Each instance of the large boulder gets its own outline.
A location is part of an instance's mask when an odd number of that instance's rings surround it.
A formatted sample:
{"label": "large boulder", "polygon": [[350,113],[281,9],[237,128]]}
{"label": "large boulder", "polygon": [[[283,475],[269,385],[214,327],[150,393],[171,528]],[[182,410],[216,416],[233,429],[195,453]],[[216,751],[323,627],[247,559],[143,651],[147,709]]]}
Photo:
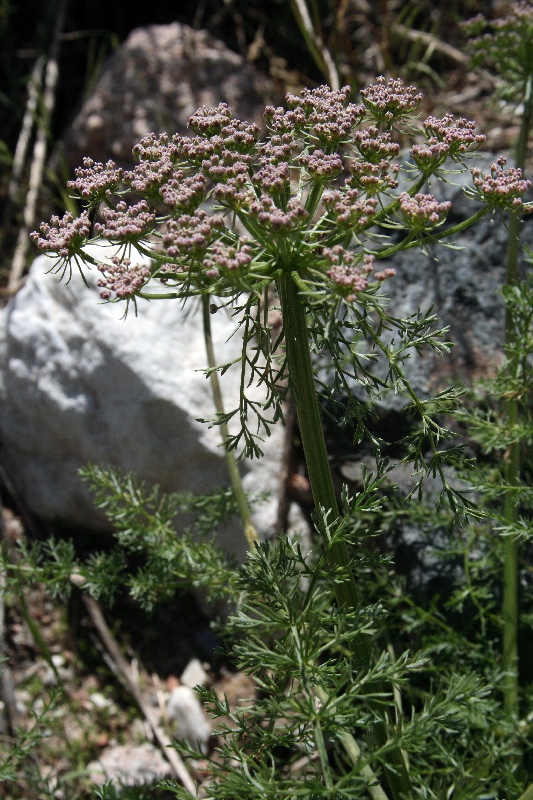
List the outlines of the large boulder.
{"label": "large boulder", "polygon": [[[123,307],[100,304],[94,275],[88,291],[77,273],[67,285],[47,272],[52,262],[40,256],[33,265],[24,288],[0,315],[0,458],[22,502],[40,518],[94,529],[107,527],[105,517],[93,507],[92,498],[76,473],[88,461],[117,467],[167,491],[206,491],[228,483],[218,427],[210,430],[196,420],[215,416],[209,382],[199,370],[206,366],[200,312],[191,305],[185,314],[178,303],[140,303],[138,317],[131,313],[122,321]],[[132,148],[146,133],[164,131],[186,133],[188,117],[200,106],[228,102],[236,115],[261,122],[268,82],[246,61],[208,33],[179,23],[135,29],[106,65],[94,89],[64,137],[62,152],[70,168],[79,165],[85,155],[104,162],[111,158],[125,167],[133,165]],[[266,445],[267,459],[246,468],[244,482],[247,489],[271,492],[272,501],[262,505],[256,520],[262,535],[270,535],[275,521],[282,433],[278,428]],[[211,319],[220,361],[230,361],[240,354],[240,338],[230,338],[235,326],[223,310]],[[228,409],[238,400],[239,382],[236,370],[223,380]],[[238,524],[221,536],[229,549],[241,553],[244,541]]]}
{"label": "large boulder", "polygon": [[[457,382],[466,383],[491,374],[502,357],[505,326],[505,310],[501,290],[506,280],[506,254],[508,234],[504,219],[497,213],[488,215],[445,242],[432,244],[424,251],[418,248],[403,251],[386,260],[378,260],[379,269],[394,268],[396,275],[384,284],[382,293],[388,296],[387,310],[395,318],[406,318],[433,309],[439,320],[434,327],[449,329],[442,341],[453,345],[449,353],[441,356],[426,346],[422,356],[413,351],[402,368],[418,396],[427,398]],[[452,205],[446,225],[457,225],[476,213],[482,206],[464,194],[463,187],[473,185],[470,172],[449,175],[449,183],[440,182],[431,187],[437,199],[451,201]],[[394,418],[393,427],[398,425],[398,413],[411,402],[407,394],[390,392],[384,396],[380,414],[385,425],[389,414]],[[521,246],[533,244],[533,215],[525,215],[521,227]],[[479,154],[471,164],[487,172],[496,157],[490,154]],[[378,356],[374,371],[384,379],[388,370],[386,359]],[[332,373],[326,359],[321,376],[327,384],[332,382]],[[358,385],[349,382],[352,390],[364,401],[367,396]],[[383,340],[399,339],[394,330],[383,334]],[[520,254],[520,270],[528,269],[525,258]],[[406,235],[403,231],[395,234],[398,241]]]}
{"label": "large boulder", "polygon": [[[452,343],[450,351],[440,356],[427,346],[421,355],[413,351],[401,367],[417,395],[424,400],[455,385],[470,386],[473,380],[493,375],[502,359],[505,334],[505,308],[501,290],[506,281],[506,256],[508,233],[504,220],[498,213],[485,217],[450,240],[451,248],[435,242],[426,253],[419,249],[407,250],[379,263],[379,268],[393,267],[397,274],[382,287],[388,298],[388,311],[394,317],[403,318],[433,309],[438,319],[436,328],[449,328],[442,340]],[[385,538],[387,547],[393,552],[396,569],[407,574],[414,588],[446,593],[462,571],[462,557],[443,559],[435,554],[449,548],[449,529],[432,518],[412,517],[408,513],[398,515]],[[395,491],[399,503],[411,492],[415,484],[412,465],[401,463],[402,448],[399,443],[412,429],[414,418],[405,411],[412,401],[407,392],[383,392],[367,421],[374,434],[382,439],[391,470],[383,484],[387,492]],[[351,488],[362,486],[363,467],[375,471],[375,461],[369,442],[355,443],[347,430],[328,424],[327,436],[332,466],[338,485],[346,480]],[[450,182],[431,187],[438,200],[450,200],[453,204],[446,223],[453,225],[459,224],[478,211],[481,206],[464,195],[463,187],[471,184],[471,174],[450,175]],[[524,246],[533,247],[533,214],[524,217],[521,227],[520,274],[531,268],[522,251]],[[435,506],[442,487],[440,478],[424,480],[424,498],[428,506]],[[490,154],[479,154],[472,165],[487,171],[496,157]],[[445,467],[446,479],[458,489],[468,489],[451,468]],[[321,363],[321,378],[331,385],[333,380],[332,367],[325,358]],[[384,379],[388,370],[386,358],[379,356],[372,369]],[[350,389],[362,403],[368,402],[368,396],[359,384],[349,380]],[[384,331],[383,339],[399,338],[393,331]],[[462,432],[449,417],[443,424]]]}
{"label": "large boulder", "polygon": [[194,30],[186,25],[175,22],[168,25],[154,25],[133,30],[127,39],[107,63],[93,91],[74,120],[64,139],[64,156],[70,168],[78,166],[85,155],[104,163],[111,158],[123,166],[132,165],[132,147],[149,132],[186,132],[188,119],[201,106],[215,106],[225,101],[238,117],[261,123],[269,83],[253,66],[204,30]]}
{"label": "large boulder", "polygon": [[[89,289],[75,270],[68,284],[49,272],[52,261],[43,255],[35,260],[25,286],[0,314],[0,459],[24,504],[38,517],[95,529],[107,527],[104,517],[94,507],[91,496],[76,472],[88,462],[112,466],[133,473],[150,484],[159,484],[163,490],[205,492],[229,483],[218,429],[197,421],[215,415],[209,380],[205,376],[206,359],[200,306],[192,302],[183,310],[179,301],[139,301],[137,316],[132,309],[124,320],[124,304],[101,304],[96,283],[97,271],[88,273]],[[243,480],[246,490],[272,493],[272,502],[259,506],[256,521],[263,536],[270,533],[275,522],[279,467],[283,434],[280,426],[274,426],[273,434],[265,443],[266,458],[248,463]],[[217,357],[223,364],[240,357],[241,337],[232,335],[236,326],[227,312],[222,309],[211,318]],[[230,369],[221,380],[227,410],[237,406],[240,386],[239,366]],[[245,544],[238,524],[223,534],[223,543],[239,554]],[[109,256],[109,247],[88,246],[88,251],[98,260]]]}

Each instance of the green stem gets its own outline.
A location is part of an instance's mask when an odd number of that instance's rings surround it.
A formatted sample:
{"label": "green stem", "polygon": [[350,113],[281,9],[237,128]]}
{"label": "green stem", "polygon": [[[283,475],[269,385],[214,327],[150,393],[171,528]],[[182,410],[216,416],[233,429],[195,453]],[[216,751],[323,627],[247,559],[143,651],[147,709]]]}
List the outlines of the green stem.
{"label": "green stem", "polygon": [[[285,332],[285,342],[290,386],[297,412],[300,430],[315,507],[326,515],[329,522],[334,523],[340,517],[324,438],[321,415],[315,386],[305,309],[293,276],[285,268],[278,280],[278,286]],[[359,595],[345,542],[336,542],[328,550],[328,561],[331,569],[336,572],[335,593],[339,606],[358,609],[360,605]],[[407,800],[413,796],[411,783],[403,756],[399,747],[393,747],[387,754],[388,762],[385,766],[385,772],[394,800]],[[370,666],[372,655],[372,647],[368,636],[355,638],[353,646],[356,665],[363,668]],[[388,725],[383,719],[375,723],[373,730],[378,747],[384,746],[389,739]]]}
{"label": "green stem", "polygon": [[[252,521],[249,505],[243,488],[239,470],[234,453],[225,447],[225,458],[230,480],[238,506],[244,530],[245,537],[250,548],[259,541],[256,529]],[[224,416],[223,401],[218,374],[215,368],[217,364],[215,357],[211,328],[211,320],[209,296],[204,294],[202,298],[203,310],[203,320],[204,336],[208,365],[210,369],[210,379],[217,416]],[[221,436],[224,446],[229,438],[229,433],[226,423],[222,422],[220,426]]]}
{"label": "green stem", "polygon": [[519,800],[533,800],[533,782],[520,797]]}
{"label": "green stem", "polygon": [[[518,649],[517,645],[518,625],[518,539],[514,536],[507,536],[504,545],[504,559],[503,620],[504,624],[503,639],[502,666],[505,673],[504,686],[504,707],[506,714],[510,716],[518,714],[519,695],[518,688]],[[528,138],[533,116],[533,75],[529,75],[525,90],[524,107],[516,153],[516,166],[524,170],[527,153]],[[517,214],[510,218],[506,259],[507,263],[506,281],[509,286],[518,282],[518,266],[520,219]],[[520,472],[520,442],[512,442],[504,459],[504,478],[506,484],[513,487],[518,485]],[[515,373],[519,367],[517,349],[512,347],[517,336],[511,309],[507,306],[505,320],[505,339],[506,347],[514,352],[511,370]],[[513,492],[506,492],[504,502],[504,517],[506,525],[512,525],[516,523],[518,515],[517,503]],[[510,428],[517,424],[519,417],[519,407],[517,397],[510,397],[506,404],[507,421]]]}
{"label": "green stem", "polygon": [[[323,509],[332,523],[340,517],[331,474],[323,432],[321,414],[316,393],[309,347],[307,323],[304,308],[300,300],[297,287],[292,277],[285,273],[280,278],[278,283],[285,333],[285,340],[291,390],[296,408],[314,502],[317,509]],[[359,604],[359,595],[351,569],[346,544],[342,542],[333,545],[330,551],[331,566],[342,570],[342,576],[335,586],[336,598],[339,605],[357,608]],[[370,657],[370,647],[364,646],[360,654],[362,663],[368,664]]]}
{"label": "green stem", "polygon": [[371,251],[377,258],[382,259],[387,258],[396,253],[407,249],[411,249],[417,247],[424,247],[430,244],[452,236],[463,231],[485,216],[490,210],[489,206],[484,206],[468,219],[461,222],[436,234],[430,234],[414,238],[413,232],[408,233],[405,238],[395,245],[375,251]]}
{"label": "green stem", "polygon": [[[356,768],[359,768],[361,774],[370,783],[367,790],[372,800],[388,800],[387,795],[379,784],[376,774],[368,764],[361,766],[362,753],[360,748],[354,737],[349,733],[345,731],[341,731],[337,736],[343,745],[346,753]],[[314,692],[323,706],[329,702],[329,698],[325,690],[320,686],[315,686]]]}

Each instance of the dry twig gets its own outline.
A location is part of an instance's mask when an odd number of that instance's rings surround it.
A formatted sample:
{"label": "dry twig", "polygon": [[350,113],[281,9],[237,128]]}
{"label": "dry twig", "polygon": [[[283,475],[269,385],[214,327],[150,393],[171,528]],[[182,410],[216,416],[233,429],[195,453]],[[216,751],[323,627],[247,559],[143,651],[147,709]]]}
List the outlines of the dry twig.
{"label": "dry twig", "polygon": [[23,222],[20,228],[8,282],[8,289],[12,289],[19,281],[23,273],[29,244],[29,234],[35,223],[36,210],[38,193],[41,185],[46,156],[48,128],[55,103],[55,94],[58,78],[58,57],[60,37],[63,26],[68,0],[60,0],[56,16],[49,56],[45,70],[43,96],[43,118],[38,129],[34,146],[29,181],[29,186],[23,214]]}
{"label": "dry twig", "polygon": [[28,97],[21,127],[15,150],[7,193],[7,200],[3,215],[4,223],[10,218],[12,206],[15,201],[24,167],[27,152],[36,116],[39,88],[41,84],[45,62],[41,55],[35,62],[28,85]]}
{"label": "dry twig", "polygon": [[[99,605],[95,600],[86,594],[83,594],[83,601],[92,620],[116,668],[118,674],[126,688],[130,692],[153,732],[154,737],[171,766],[175,774],[191,795],[196,796],[196,786],[183,761],[172,744],[169,738],[159,726],[154,713],[145,700],[136,681],[132,677],[130,666],[122,654],[106,622]],[[74,575],[70,578],[75,585],[79,585],[78,576]]]}

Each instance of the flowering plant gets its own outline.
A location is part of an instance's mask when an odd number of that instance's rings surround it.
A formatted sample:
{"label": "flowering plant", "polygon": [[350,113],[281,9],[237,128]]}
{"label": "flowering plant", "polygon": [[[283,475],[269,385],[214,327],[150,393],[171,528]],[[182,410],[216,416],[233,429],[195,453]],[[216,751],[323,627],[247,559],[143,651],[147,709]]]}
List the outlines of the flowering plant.
{"label": "flowering plant", "polygon": [[[492,210],[519,212],[527,185],[517,170],[505,170],[501,161],[484,177],[475,169],[470,193],[482,202],[478,213],[458,226],[443,228],[450,205],[421,190],[432,180],[445,178],[445,163],[464,171],[467,157],[484,141],[472,122],[447,115],[441,120],[430,116],[417,130],[411,122],[423,96],[399,80],[380,79],[361,93],[361,104],[351,103],[349,86],[335,92],[326,87],[287,95],[287,108],[266,107],[267,137],[261,142],[259,125],[234,119],[225,103],[214,109],[201,108],[189,119],[193,137],[148,134],[133,150],[139,163],[131,171],[86,159],[69,186],[87,207],[75,220],[69,212],[31,235],[41,251],[56,255],[55,269],[69,274],[73,263],[79,267],[94,265],[101,273],[98,283],[103,300],[184,299],[200,295],[229,305],[243,302],[235,316],[245,327],[246,343],[255,335],[259,344],[253,360],[243,351],[242,365],[268,387],[265,407],[274,409],[274,420],[279,416],[287,362],[292,358],[289,332],[294,309],[306,307],[315,320],[358,320],[364,327],[368,312],[379,305],[376,295],[379,284],[395,275],[392,265],[376,272],[375,264],[398,252],[448,238]],[[287,361],[276,360],[264,319],[271,285],[276,284],[284,318]],[[241,432],[228,442],[234,449],[244,440],[243,456],[260,455],[259,438],[246,423],[249,410],[258,412],[260,425],[267,431],[269,422],[244,395],[240,407]],[[83,249],[91,234],[120,248],[116,254],[99,264]],[[410,150],[411,163],[402,168],[396,132],[419,139]],[[395,243],[386,242],[385,230],[395,231]],[[332,338],[327,336],[321,345],[335,349]],[[259,366],[259,350],[266,362]],[[139,263],[139,254],[151,261]],[[91,225],[97,212],[101,219]]]}
{"label": "flowering plant", "polygon": [[[445,180],[448,173],[467,170],[467,159],[484,141],[472,122],[450,116],[413,124],[423,96],[400,80],[380,79],[361,93],[361,103],[351,102],[349,86],[337,92],[324,86],[286,97],[286,107],[264,109],[267,133],[262,141],[259,125],[234,119],[227,105],[199,109],[190,119],[191,137],[149,134],[134,149],[138,164],[130,171],[86,159],[69,186],[87,206],[79,217],[55,217],[31,236],[40,248],[56,257],[53,269],[69,276],[73,266],[98,268],[101,298],[114,302],[202,297],[205,311],[227,306],[243,330],[241,397],[239,407],[225,414],[218,405],[217,425],[237,421],[237,430],[223,436],[227,449],[239,451],[241,457],[260,455],[260,438],[282,414],[282,401],[290,387],[297,412],[316,511],[315,522],[324,549],[315,572],[309,571],[309,597],[323,604],[323,596],[314,597],[319,572],[327,565],[339,612],[333,641],[302,658],[296,636],[292,681],[298,673],[313,741],[330,797],[342,796],[330,776],[322,720],[330,713],[359,789],[380,800],[387,797],[380,783],[386,781],[394,800],[414,796],[408,765],[401,747],[417,750],[417,722],[401,740],[402,724],[391,721],[402,714],[386,685],[396,688],[404,671],[419,668],[421,662],[406,656],[390,664],[373,653],[373,632],[380,613],[360,617],[362,605],[349,548],[353,545],[351,519],[373,505],[387,467],[380,463],[375,480],[370,477],[361,496],[344,495],[342,515],[333,485],[323,433],[312,354],[327,350],[335,366],[334,385],[327,387],[343,424],[355,425],[357,440],[368,434],[377,450],[378,443],[366,426],[366,408],[348,389],[350,378],[361,383],[372,400],[386,384],[406,393],[422,423],[411,453],[420,476],[437,473],[454,510],[464,507],[464,498],[446,483],[439,442],[444,433],[434,415],[456,398],[453,391],[442,392],[432,403],[417,398],[401,366],[413,350],[427,345],[438,351],[448,348],[430,313],[401,321],[387,314],[378,288],[395,273],[387,260],[399,252],[449,238],[492,211],[516,213],[530,208],[521,199],[530,184],[501,160],[484,176],[474,167],[469,193],[480,201],[480,208],[470,219],[446,228],[450,204],[429,193],[430,184]],[[285,544],[274,567],[265,548],[251,552],[250,579],[240,578],[250,594],[254,583],[273,581],[276,570],[286,569],[296,595],[287,608],[279,582],[279,617],[271,625],[274,642],[301,598],[297,577],[308,568],[301,554]],[[357,691],[366,709],[357,722],[352,714],[336,719],[337,697],[345,697],[343,682],[354,670],[364,676]],[[329,648],[337,648],[344,678],[327,686],[319,677],[319,660]],[[374,353],[361,355],[356,339],[367,339],[389,362],[386,382],[373,373]],[[113,245],[113,256],[99,264],[85,251],[91,232]],[[273,341],[266,321],[273,288],[280,302],[283,326]],[[369,731],[375,747],[364,758],[351,732],[357,724]],[[246,387],[254,380],[267,388],[263,404],[248,397]],[[409,161],[403,163],[398,136],[413,138]],[[301,611],[306,620],[313,605],[304,599]],[[395,343],[383,333],[394,329],[400,333]],[[232,364],[209,368],[224,373]],[[247,628],[261,611],[254,609]],[[421,443],[429,443],[429,460]]]}
{"label": "flowering plant", "polygon": [[[82,249],[90,237],[92,216],[100,208],[101,220],[94,225],[95,236],[121,246],[121,254],[110,262],[96,265],[102,274],[99,283],[103,299],[186,297],[201,294],[227,299],[250,291],[256,298],[283,273],[290,273],[302,296],[336,305],[364,304],[380,282],[393,273],[374,272],[374,262],[403,249],[454,235],[456,228],[434,233],[444,222],[450,206],[421,191],[432,177],[444,178],[443,165],[451,158],[461,170],[469,154],[478,149],[485,137],[474,133],[475,124],[464,119],[429,117],[417,132],[406,120],[419,108],[422,96],[399,80],[377,79],[377,83],[362,92],[362,104],[351,103],[349,86],[337,92],[324,87],[287,96],[287,108],[265,108],[265,117],[269,132],[262,143],[258,125],[234,119],[227,105],[200,109],[189,119],[193,137],[148,134],[133,150],[139,164],[131,171],[86,159],[69,186],[88,208],[78,217],[54,217],[31,237],[43,251],[57,254],[57,269],[93,261]],[[494,167],[489,189],[476,171],[473,192],[485,203],[475,220],[493,208],[516,210],[527,187],[514,172]],[[400,145],[392,139],[395,130],[427,140],[412,147],[409,174],[399,164]],[[378,226],[391,226],[405,231],[401,241],[391,249],[375,233]],[[152,267],[139,267],[131,259],[132,248],[151,259]],[[397,193],[399,174],[409,177],[409,188]],[[142,198],[132,203],[132,192]]]}
{"label": "flowering plant", "polygon": [[504,17],[490,18],[481,13],[462,24],[469,38],[469,43],[472,51],[474,64],[493,68],[503,81],[499,87],[501,95],[506,99],[522,103],[526,85],[530,83],[533,70],[533,6],[530,0],[519,0],[510,4],[508,11]]}
{"label": "flowering plant", "polygon": [[[464,23],[466,33],[470,36],[469,42],[473,65],[487,67],[498,76],[497,96],[513,104],[520,118],[519,132],[515,150],[516,177],[520,183],[527,158],[529,137],[533,120],[533,5],[530,0],[519,0],[510,5],[505,17],[490,19],[481,14]],[[506,487],[501,529],[508,532],[503,541],[504,558],[502,611],[504,620],[502,648],[502,663],[506,676],[504,707],[508,715],[517,715],[519,706],[518,657],[518,636],[519,606],[518,602],[519,564],[518,542],[520,535],[518,491],[523,454],[521,436],[515,436],[506,451],[503,461],[503,483]],[[530,290],[527,284],[520,279],[519,259],[520,218],[514,214],[509,221],[506,260],[506,285],[503,290],[506,303],[505,332],[505,349],[510,358],[501,367],[501,374],[508,383],[515,380],[522,370],[521,364],[526,361],[527,343],[514,316],[513,297],[518,307],[521,293],[527,296]],[[507,430],[513,431],[529,416],[527,395],[510,392],[507,387],[500,395],[500,404],[505,410]],[[490,191],[490,181],[478,174],[475,179],[480,188],[484,182]],[[501,390],[502,382],[496,379],[493,386]],[[477,420],[472,429],[479,435]],[[503,168],[504,164],[500,158],[499,165]]]}

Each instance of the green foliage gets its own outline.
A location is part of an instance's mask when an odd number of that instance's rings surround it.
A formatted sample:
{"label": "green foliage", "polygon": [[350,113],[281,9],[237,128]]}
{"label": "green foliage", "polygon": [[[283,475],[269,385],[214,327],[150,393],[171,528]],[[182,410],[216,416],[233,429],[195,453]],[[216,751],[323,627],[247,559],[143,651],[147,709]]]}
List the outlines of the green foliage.
{"label": "green foliage", "polygon": [[94,790],[94,797],[98,800],[164,800],[169,797],[169,793],[159,788],[156,782],[150,784],[134,786],[123,785],[119,785],[108,780],[106,783]]}
{"label": "green foliage", "polygon": [[[340,521],[316,520],[322,534],[306,554],[297,542],[282,536],[273,544],[261,543],[240,568],[224,566],[222,554],[214,544],[186,535],[183,545],[169,521],[180,499],[145,490],[129,476],[120,477],[108,470],[89,468],[85,474],[127,548],[150,564],[150,570],[127,570],[117,577],[113,553],[99,556],[100,580],[136,594],[144,585],[151,606],[159,595],[152,587],[164,587],[163,597],[185,588],[210,587],[206,574],[219,581],[212,588],[216,596],[224,595],[233,609],[224,626],[225,646],[236,666],[255,678],[259,697],[231,711],[226,700],[205,689],[201,695],[214,719],[219,718],[220,747],[210,764],[214,775],[205,790],[211,798],[315,797],[366,798],[372,781],[379,779],[393,744],[408,753],[414,797],[442,798],[449,792],[462,799],[516,797],[523,787],[518,768],[520,753],[530,740],[530,729],[504,722],[497,693],[502,680],[497,671],[497,613],[490,587],[498,568],[487,552],[479,559],[472,557],[477,541],[459,539],[457,546],[469,565],[466,584],[459,584],[447,600],[429,609],[417,606],[397,580],[390,578],[390,563],[369,551],[360,531],[360,520],[381,513],[383,472],[367,473],[362,491],[344,498],[344,515]],[[364,603],[356,610],[331,605],[335,582],[342,579],[342,570],[326,569],[328,551],[342,540],[351,550]],[[395,720],[393,739],[376,749],[372,726],[390,712]],[[371,665],[353,662],[353,642],[363,636],[374,643]],[[218,495],[210,514],[213,523],[225,517],[228,502]],[[451,628],[446,619],[460,613],[472,621],[464,632]],[[209,499],[186,497],[183,506],[203,513]],[[68,561],[68,567],[90,577],[90,566]],[[190,796],[170,780],[162,785],[182,798]],[[116,788],[106,787],[103,796],[115,797]],[[86,590],[99,594],[88,577]]]}
{"label": "green foliage", "polygon": [[[478,381],[474,385],[469,406],[455,413],[459,420],[468,425],[468,438],[478,446],[483,459],[470,479],[481,493],[500,536],[511,536],[526,542],[533,538],[531,518],[533,507],[530,479],[532,467],[531,450],[533,439],[533,385],[531,375],[531,355],[533,351],[533,278],[530,272],[520,282],[502,289],[513,333],[504,348],[504,357],[494,377]],[[517,444],[521,453],[521,472],[516,481],[509,485],[505,478],[505,463],[510,446]],[[504,496],[509,494],[520,515],[510,521],[503,512],[501,503]],[[510,426],[505,410],[505,404],[511,398],[517,403],[517,420]],[[528,260],[533,264],[531,253]]]}
{"label": "green foliage", "polygon": [[[362,771],[368,765],[377,776],[388,748],[375,750],[371,725],[389,709],[397,717],[395,743],[407,752],[417,797],[438,798],[453,788],[456,798],[503,797],[502,791],[519,791],[516,764],[521,745],[516,729],[502,722],[499,702],[493,691],[498,684],[490,642],[470,642],[458,632],[442,640],[443,620],[411,605],[404,593],[383,592],[369,576],[368,562],[358,557],[358,577],[365,585],[365,596],[377,591],[381,600],[354,611],[331,606],[331,598],[337,574],[324,569],[329,548],[340,539],[355,547],[352,516],[376,510],[376,484],[370,475],[363,492],[347,501],[347,514],[340,525],[329,525],[323,549],[318,541],[310,554],[303,555],[299,545],[283,536],[274,544],[262,543],[234,575],[237,604],[225,627],[226,645],[237,666],[255,677],[260,697],[234,711],[211,691],[203,690],[203,698],[214,718],[225,717],[219,732],[223,743],[211,765],[214,777],[206,789],[210,798],[327,797],[365,798],[371,778]],[[406,651],[396,658],[376,645],[376,656],[371,666],[353,664],[352,641],[360,636],[375,639],[377,631],[394,631],[401,617],[402,636],[416,634],[427,643],[426,655],[411,655]],[[355,762],[345,746],[347,735],[356,737],[360,754]],[[402,691],[402,704],[399,708],[394,691],[378,691],[378,681]],[[189,795],[171,782],[166,783],[181,798]],[[190,583],[197,584],[191,565]]]}
{"label": "green foliage", "polygon": [[[45,701],[39,713],[32,712],[33,722],[32,726],[18,737],[7,752],[2,752],[4,748],[0,747],[0,783],[15,784],[20,780],[21,772],[28,768],[34,772],[31,778],[33,784],[38,786],[42,780],[39,772],[32,763],[30,757],[42,739],[48,735],[46,726],[55,707],[58,703],[60,692],[52,693]],[[49,793],[44,789],[46,797]],[[43,792],[43,785],[39,788]]]}
{"label": "green foliage", "polygon": [[519,0],[511,4],[505,17],[492,19],[480,14],[463,24],[465,31],[470,37],[469,42],[474,65],[487,67],[497,72],[503,80],[499,87],[499,95],[508,101],[521,102],[525,94],[529,93],[526,88],[533,74],[533,5],[530,0]]}
{"label": "green foliage", "polygon": [[[95,552],[82,562],[76,555],[72,540],[51,539],[44,542],[20,543],[22,559],[14,565],[5,557],[4,564],[10,586],[22,580],[28,585],[44,582],[53,595],[65,599],[70,593],[73,581],[98,600],[111,604],[125,587],[146,611],[152,611],[155,605],[171,598],[177,593],[191,588],[204,589],[211,601],[233,596],[235,563],[215,544],[215,530],[235,517],[236,505],[232,490],[223,489],[204,496],[195,496],[190,493],[161,495],[156,486],[149,490],[131,476],[120,477],[111,470],[90,465],[81,472],[94,491],[96,504],[106,512],[114,526],[115,545],[109,552]],[[176,522],[183,529],[177,534]]]}
{"label": "green foliage", "polygon": [[[533,395],[533,377],[531,367],[531,357],[533,353],[533,275],[529,273],[518,283],[504,286],[502,290],[503,296],[512,321],[513,335],[505,344],[504,358],[494,377],[476,382],[474,389],[477,404],[467,416],[461,415],[460,419],[467,419],[469,426],[469,435],[480,447],[484,454],[505,451],[513,442],[519,442],[526,452],[530,449],[533,437],[532,401]],[[517,422],[511,427],[503,413],[502,401],[514,398],[520,406]],[[533,267],[533,255],[529,252],[529,262]],[[490,492],[490,485],[486,485],[486,490]]]}

